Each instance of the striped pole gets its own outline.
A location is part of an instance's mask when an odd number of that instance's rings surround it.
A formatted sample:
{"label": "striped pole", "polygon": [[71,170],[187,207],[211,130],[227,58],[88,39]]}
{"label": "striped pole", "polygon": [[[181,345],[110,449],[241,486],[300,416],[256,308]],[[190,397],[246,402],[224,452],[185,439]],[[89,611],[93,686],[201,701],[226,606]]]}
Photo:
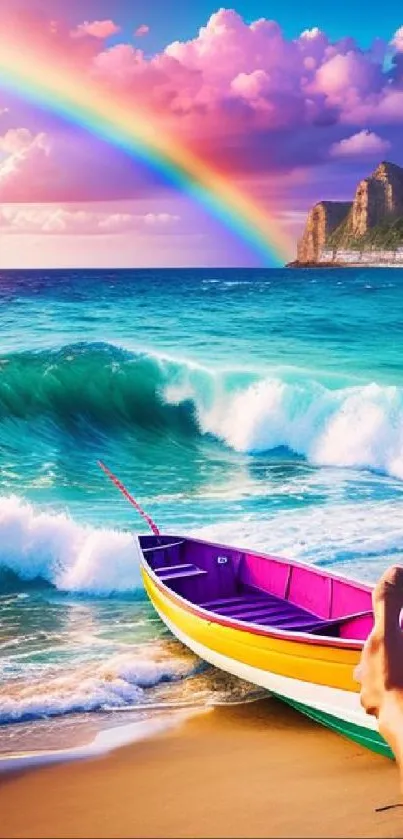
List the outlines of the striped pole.
{"label": "striped pole", "polygon": [[108,468],[103,462],[99,460],[98,464],[100,467],[110,479],[137,511],[145,520],[154,534],[159,537],[160,531],[150,516],[147,515],[134,498],[128,491],[123,484]]}

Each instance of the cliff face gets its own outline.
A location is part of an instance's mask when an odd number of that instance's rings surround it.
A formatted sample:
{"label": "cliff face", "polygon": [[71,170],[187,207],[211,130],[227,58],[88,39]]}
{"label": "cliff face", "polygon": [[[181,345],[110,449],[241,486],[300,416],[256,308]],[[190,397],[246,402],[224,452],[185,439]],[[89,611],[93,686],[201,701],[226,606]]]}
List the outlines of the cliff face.
{"label": "cliff face", "polygon": [[357,188],[353,204],[351,216],[351,232],[355,237],[363,236],[372,228],[390,218],[403,215],[403,169],[391,163],[381,163],[372,175],[360,182]]}
{"label": "cliff face", "polygon": [[[360,239],[363,249],[367,243],[370,232],[375,231],[382,246],[382,226],[396,224],[403,216],[403,169],[395,164],[384,162],[377,167],[373,174],[359,183],[352,203],[323,201],[313,207],[309,212],[304,233],[298,244],[297,259],[299,263],[319,262],[322,251],[331,248],[352,248],[360,249]],[[396,239],[396,245],[401,244]]]}
{"label": "cliff face", "polygon": [[322,201],[314,206],[309,212],[304,233],[297,247],[297,258],[299,262],[314,262],[318,261],[321,251],[325,246],[329,236],[345,219],[348,215],[352,206],[351,202],[340,202]]}

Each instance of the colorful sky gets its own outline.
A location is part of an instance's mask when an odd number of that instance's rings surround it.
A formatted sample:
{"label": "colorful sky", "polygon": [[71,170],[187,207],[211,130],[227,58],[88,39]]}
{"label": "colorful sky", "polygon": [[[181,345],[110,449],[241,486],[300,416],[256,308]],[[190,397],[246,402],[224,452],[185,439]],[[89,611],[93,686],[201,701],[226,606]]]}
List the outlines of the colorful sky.
{"label": "colorful sky", "polygon": [[[382,7],[351,0],[340,0],[336,7],[314,0],[305,5],[296,0],[238,0],[235,7],[219,8],[210,0],[182,3],[172,0],[40,0],[0,0],[0,36],[29,46],[30,54],[47,55],[68,74],[70,68],[100,86],[106,98],[121,99],[129,109],[143,108],[171,135],[231,180],[242,192],[267,209],[289,237],[292,250],[310,204],[322,198],[340,200],[350,198],[358,180],[369,173],[383,158],[403,164],[403,12],[396,0]],[[84,130],[0,86],[0,267],[259,266],[262,255],[151,167]]]}

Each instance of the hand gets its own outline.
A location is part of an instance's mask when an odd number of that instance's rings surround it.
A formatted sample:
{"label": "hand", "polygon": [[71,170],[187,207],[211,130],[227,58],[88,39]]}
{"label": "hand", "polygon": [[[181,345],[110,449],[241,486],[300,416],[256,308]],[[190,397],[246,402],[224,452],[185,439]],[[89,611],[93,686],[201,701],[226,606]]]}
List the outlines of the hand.
{"label": "hand", "polygon": [[394,752],[400,770],[401,784],[403,789],[403,633],[400,626],[400,616],[403,606],[403,567],[392,566],[382,576],[373,590],[374,627],[364,645],[360,662],[354,674],[357,681],[361,683],[361,702],[367,713],[377,716],[379,730]]}

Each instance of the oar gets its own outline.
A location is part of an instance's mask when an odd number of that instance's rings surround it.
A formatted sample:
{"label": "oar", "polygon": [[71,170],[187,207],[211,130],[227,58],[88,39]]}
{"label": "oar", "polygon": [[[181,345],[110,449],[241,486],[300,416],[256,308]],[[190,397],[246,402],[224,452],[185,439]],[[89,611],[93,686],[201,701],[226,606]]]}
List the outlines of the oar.
{"label": "oar", "polygon": [[122,493],[125,497],[145,520],[154,534],[158,537],[160,536],[160,531],[152,519],[145,512],[134,498],[128,491],[123,484],[109,469],[100,459],[97,463],[114,484]]}

